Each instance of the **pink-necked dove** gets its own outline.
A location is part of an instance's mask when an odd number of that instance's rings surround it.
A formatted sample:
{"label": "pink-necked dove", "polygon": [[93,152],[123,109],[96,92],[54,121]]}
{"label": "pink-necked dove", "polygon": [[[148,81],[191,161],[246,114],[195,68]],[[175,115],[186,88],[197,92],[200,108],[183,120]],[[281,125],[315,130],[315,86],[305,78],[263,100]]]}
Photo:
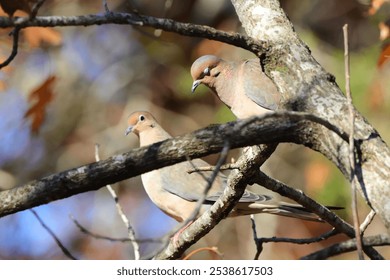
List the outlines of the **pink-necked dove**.
{"label": "pink-necked dove", "polygon": [[192,93],[201,84],[206,85],[216,93],[221,101],[227,105],[238,118],[247,118],[256,115],[261,115],[267,112],[277,110],[281,100],[281,96],[273,82],[262,71],[259,59],[252,59],[235,62],[236,61],[226,61],[213,55],[206,55],[199,58],[192,64],[191,73],[193,80]]}
{"label": "pink-necked dove", "polygon": [[[192,173],[190,175],[187,171],[197,167],[209,166],[206,162],[200,159],[195,159],[191,162],[183,162],[146,173],[141,175],[142,182],[147,193],[153,203],[169,216],[180,222],[184,221],[191,216],[196,206],[196,202],[202,197],[203,191],[207,184],[203,176],[198,173]],[[238,216],[261,213],[267,213],[315,221],[321,221],[316,215],[308,211],[302,206],[288,203],[271,201],[271,197],[267,195],[256,194],[245,190],[244,194],[229,216]],[[171,135],[166,132],[149,112],[139,111],[131,114],[128,119],[128,127],[126,131],[126,135],[132,132],[138,136],[140,141],[140,146],[145,146],[171,138]],[[200,215],[210,207],[222,193],[226,184],[227,178],[223,173],[219,173],[213,184],[203,205],[198,215]],[[203,172],[204,176],[211,176],[211,172]]]}

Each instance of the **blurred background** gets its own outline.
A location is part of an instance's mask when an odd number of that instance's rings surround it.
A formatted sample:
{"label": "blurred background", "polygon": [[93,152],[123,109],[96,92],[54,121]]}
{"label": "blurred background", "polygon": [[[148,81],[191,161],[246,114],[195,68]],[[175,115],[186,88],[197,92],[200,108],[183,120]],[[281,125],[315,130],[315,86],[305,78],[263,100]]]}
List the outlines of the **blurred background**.
{"label": "blurred background", "polygon": [[[226,59],[236,60],[253,57],[251,53],[219,42],[182,36],[148,28],[114,25],[85,27],[47,28],[31,28],[22,30],[18,55],[10,65],[0,70],[0,190],[5,190],[48,175],[95,161],[94,146],[99,143],[101,159],[125,152],[139,145],[135,135],[124,136],[127,115],[136,110],[149,110],[172,135],[180,135],[209,125],[234,120],[232,113],[204,86],[199,87],[196,94],[191,94],[192,80],[189,71],[192,62],[203,54],[216,54]],[[386,43],[389,37],[390,4],[386,1],[286,0],[281,3],[302,39],[307,43],[317,61],[329,72],[335,76],[338,84],[344,91],[344,74],[342,25],[349,23],[351,47],[351,79],[354,104],[389,144],[390,140],[389,122],[390,118],[390,49]],[[115,204],[105,187],[97,191],[85,193],[35,208],[36,212],[69,250],[79,259],[134,259],[131,244],[97,239],[80,231],[70,219],[70,215],[91,232],[115,238],[127,237],[127,230],[116,212]],[[320,203],[347,207],[338,214],[351,223],[349,184],[338,170],[322,156],[308,149],[291,144],[282,144],[263,169],[269,174],[290,185],[301,189]],[[137,11],[142,14],[211,26],[226,31],[243,32],[232,5],[229,0],[142,0],[107,0],[110,10],[124,12]],[[0,259],[67,259],[59,247],[30,211],[24,211],[0,219]],[[138,238],[160,238],[176,226],[176,222],[154,206],[145,194],[140,178],[136,177],[113,185]],[[187,251],[205,247],[218,247],[219,257],[207,251],[193,255],[191,259],[253,259],[255,250],[249,216],[224,220],[209,234]],[[313,237],[330,229],[328,225],[257,214],[256,220],[258,235],[262,237]],[[37,15],[62,15],[67,16],[103,13],[102,0],[69,1],[47,0]],[[260,259],[295,259],[343,239],[342,235],[323,242],[306,245],[265,243]],[[9,36],[10,29],[1,29],[0,34],[0,60],[4,61],[11,52],[12,40]],[[161,243],[141,243],[141,257],[148,257],[161,247]],[[376,218],[365,234],[370,235],[385,232],[384,225]],[[360,198],[359,213],[361,222],[370,210]],[[339,255],[337,259],[357,259],[357,253]],[[386,258],[390,258],[390,248],[378,248]],[[262,193],[269,192],[259,186],[252,186],[251,190]],[[240,151],[231,151],[230,159],[237,159]],[[215,163],[217,155],[206,157],[207,162]],[[26,15],[19,11],[15,15]]]}

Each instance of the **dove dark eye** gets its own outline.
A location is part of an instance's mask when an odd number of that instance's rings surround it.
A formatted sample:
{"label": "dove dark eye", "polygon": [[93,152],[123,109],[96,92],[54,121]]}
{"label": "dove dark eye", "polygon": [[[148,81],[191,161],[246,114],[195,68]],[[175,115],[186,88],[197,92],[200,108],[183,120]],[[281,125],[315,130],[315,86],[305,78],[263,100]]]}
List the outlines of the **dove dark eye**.
{"label": "dove dark eye", "polygon": [[146,118],[142,115],[140,115],[139,118],[140,121],[144,121],[145,119]]}

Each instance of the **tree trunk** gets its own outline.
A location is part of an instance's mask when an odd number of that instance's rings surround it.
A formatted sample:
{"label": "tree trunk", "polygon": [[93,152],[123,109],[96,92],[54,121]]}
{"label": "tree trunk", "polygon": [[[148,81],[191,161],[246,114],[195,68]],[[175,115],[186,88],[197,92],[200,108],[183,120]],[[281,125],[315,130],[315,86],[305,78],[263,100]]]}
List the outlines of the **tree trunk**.
{"label": "tree trunk", "polygon": [[[284,108],[291,110],[308,112],[327,120],[347,133],[351,130],[349,123],[348,105],[347,100],[336,83],[334,77],[325,71],[311,55],[309,48],[300,40],[277,0],[231,0],[241,21],[248,35],[253,38],[267,43],[270,48],[263,56],[262,62],[265,72],[274,82],[284,97]],[[390,230],[390,150],[378,133],[365,119],[359,112],[355,110],[355,128],[356,161],[355,178],[362,194],[370,206],[379,214],[387,229]],[[316,133],[311,134],[307,131],[308,142],[313,143],[311,148],[320,152],[335,164],[339,168],[346,178],[350,178],[350,167],[348,149],[348,143],[332,132],[323,127],[315,125]],[[321,137],[310,137],[320,132]],[[314,128],[308,126],[308,131]]]}

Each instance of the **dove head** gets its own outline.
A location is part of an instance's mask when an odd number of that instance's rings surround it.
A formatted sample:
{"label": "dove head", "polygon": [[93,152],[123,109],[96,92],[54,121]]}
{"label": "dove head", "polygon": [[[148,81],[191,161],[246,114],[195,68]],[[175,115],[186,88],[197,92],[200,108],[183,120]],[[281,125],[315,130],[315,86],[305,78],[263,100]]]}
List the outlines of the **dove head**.
{"label": "dove head", "polygon": [[149,130],[155,127],[157,123],[155,119],[149,112],[143,111],[139,111],[132,113],[128,118],[127,122],[128,126],[125,133],[127,135],[132,132],[138,136],[141,132]]}
{"label": "dove head", "polygon": [[191,75],[194,81],[192,87],[192,92],[194,92],[199,85],[203,84],[215,91],[215,83],[217,78],[221,72],[221,64],[223,60],[213,55],[206,55],[199,58],[192,64],[191,69]]}

